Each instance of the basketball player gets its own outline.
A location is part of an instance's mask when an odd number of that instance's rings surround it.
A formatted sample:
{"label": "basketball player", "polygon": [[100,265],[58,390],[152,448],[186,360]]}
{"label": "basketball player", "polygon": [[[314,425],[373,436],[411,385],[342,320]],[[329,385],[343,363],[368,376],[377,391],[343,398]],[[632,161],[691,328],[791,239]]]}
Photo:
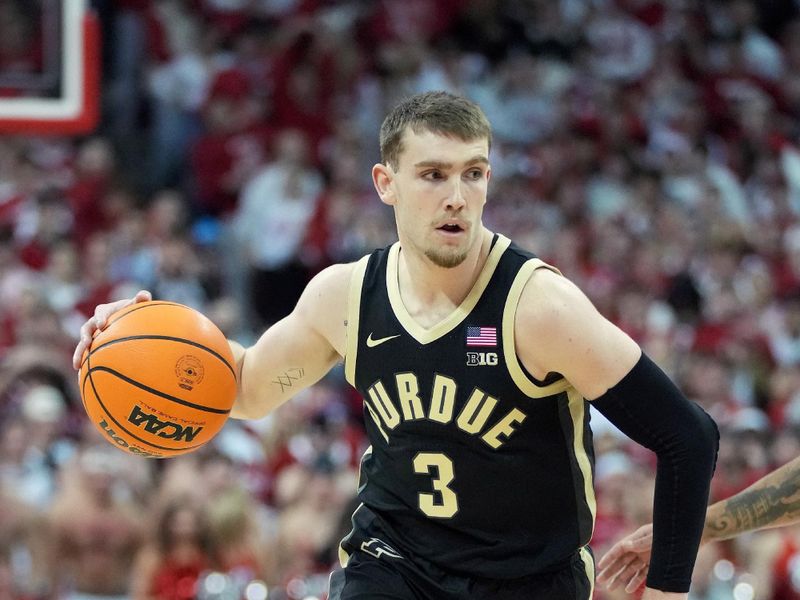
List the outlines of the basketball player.
{"label": "basketball player", "polygon": [[[741,492],[708,507],[701,542],[705,543],[732,538],[742,533],[800,523],[800,456],[763,477]],[[602,568],[597,579],[606,584],[609,589],[614,589],[623,584],[628,592],[636,590],[644,581],[646,572],[651,561],[651,550],[653,538],[653,524],[647,524],[618,542],[604,555],[599,564]]]}
{"label": "basketball player", "polygon": [[[713,421],[685,397],[626,334],[602,317],[580,290],[553,268],[481,224],[490,176],[490,125],[480,108],[462,97],[432,91],[403,100],[386,118],[380,131],[381,161],[371,171],[379,198],[394,209],[399,242],[353,263],[330,266],[309,283],[292,313],[268,329],[251,348],[231,342],[238,363],[240,392],[231,415],[257,420],[321,377],[338,361],[344,360],[346,378],[364,397],[366,428],[371,444],[363,459],[359,495],[362,503],[353,516],[353,530],[341,543],[342,569],[331,575],[330,596],[333,600],[486,599],[586,600],[592,596],[594,565],[589,549],[595,513],[592,473],[593,454],[586,398],[630,437],[657,452],[654,555],[644,599],[685,598],[700,538],[718,437]],[[99,306],[85,325],[75,355],[76,367],[96,328],[103,328],[113,311],[151,296],[141,291],[135,298]]]}

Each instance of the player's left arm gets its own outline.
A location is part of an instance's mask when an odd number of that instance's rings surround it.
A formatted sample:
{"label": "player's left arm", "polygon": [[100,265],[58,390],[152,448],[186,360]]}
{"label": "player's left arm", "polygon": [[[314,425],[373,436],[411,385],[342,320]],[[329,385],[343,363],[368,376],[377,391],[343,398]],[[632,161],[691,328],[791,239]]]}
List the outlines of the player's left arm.
{"label": "player's left arm", "polygon": [[718,442],[716,425],[697,405],[687,400],[671,380],[647,357],[630,337],[600,314],[585,295],[569,280],[547,269],[537,269],[526,284],[517,311],[515,325],[516,349],[520,359],[529,372],[541,380],[552,371],[563,375],[577,391],[632,439],[656,452],[658,460],[654,509],[654,538],[652,562],[648,573],[646,598],[666,597],[683,598],[688,590],[701,535]]}

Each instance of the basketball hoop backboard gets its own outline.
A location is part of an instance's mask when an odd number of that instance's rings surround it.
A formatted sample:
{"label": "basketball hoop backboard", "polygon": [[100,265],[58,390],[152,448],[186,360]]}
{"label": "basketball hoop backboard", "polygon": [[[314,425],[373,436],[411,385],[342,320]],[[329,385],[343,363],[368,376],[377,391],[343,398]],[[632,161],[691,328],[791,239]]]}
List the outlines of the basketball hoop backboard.
{"label": "basketball hoop backboard", "polygon": [[0,134],[56,134],[63,135],[89,133],[96,125],[99,117],[100,85],[100,38],[99,25],[95,16],[87,6],[87,0],[21,0],[16,15],[11,1],[10,16],[12,35],[18,46],[10,48],[11,59],[6,61],[0,55]]}

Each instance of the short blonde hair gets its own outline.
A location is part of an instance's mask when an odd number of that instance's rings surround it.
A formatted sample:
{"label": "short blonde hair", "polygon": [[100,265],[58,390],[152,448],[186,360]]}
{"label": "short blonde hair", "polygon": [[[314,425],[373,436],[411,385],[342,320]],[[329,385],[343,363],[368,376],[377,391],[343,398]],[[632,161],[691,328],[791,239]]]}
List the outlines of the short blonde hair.
{"label": "short blonde hair", "polygon": [[426,131],[455,137],[465,141],[470,141],[485,138],[491,146],[491,126],[482,109],[475,103],[461,96],[442,91],[434,91],[414,95],[400,102],[384,119],[380,132],[380,153],[382,162],[396,169],[399,157],[403,150],[402,137],[407,127],[416,133]]}

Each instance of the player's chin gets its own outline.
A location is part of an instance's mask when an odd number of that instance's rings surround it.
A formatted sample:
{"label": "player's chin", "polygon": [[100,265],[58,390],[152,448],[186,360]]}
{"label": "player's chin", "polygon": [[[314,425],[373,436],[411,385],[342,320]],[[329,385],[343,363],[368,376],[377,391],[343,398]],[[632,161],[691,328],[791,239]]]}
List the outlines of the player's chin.
{"label": "player's chin", "polygon": [[437,266],[443,268],[454,268],[460,265],[466,258],[467,254],[466,250],[459,247],[453,247],[439,246],[426,252],[426,257]]}

